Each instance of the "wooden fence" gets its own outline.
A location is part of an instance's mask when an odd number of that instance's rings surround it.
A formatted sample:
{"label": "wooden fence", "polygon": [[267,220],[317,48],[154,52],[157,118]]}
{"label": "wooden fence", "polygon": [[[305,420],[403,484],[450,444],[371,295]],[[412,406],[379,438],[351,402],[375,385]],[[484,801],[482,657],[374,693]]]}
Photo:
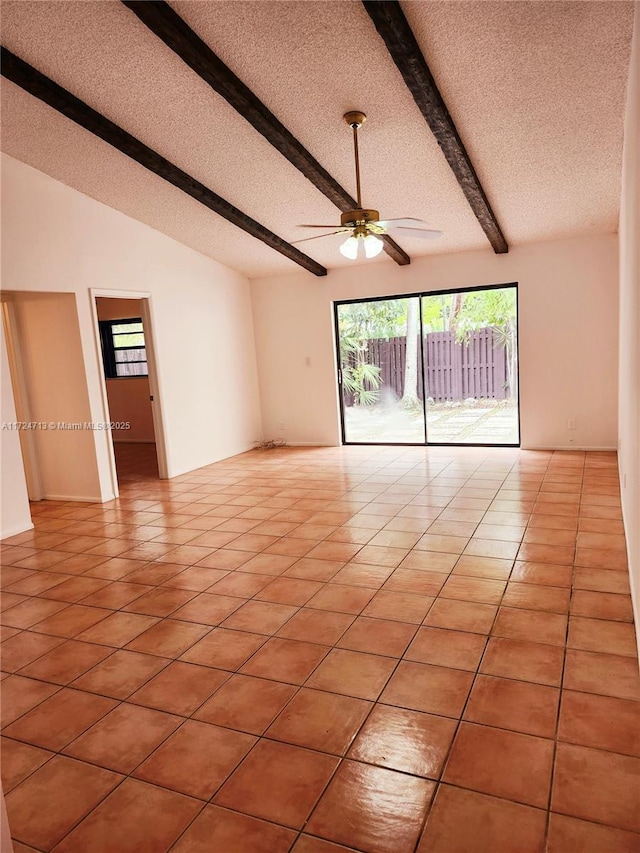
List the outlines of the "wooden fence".
{"label": "wooden fence", "polygon": [[[491,327],[472,331],[467,344],[456,342],[454,331],[429,333],[424,338],[424,353],[427,396],[436,402],[461,401],[468,398],[501,400],[511,397],[508,382],[506,351]],[[397,337],[388,339],[372,339],[367,342],[366,361],[380,367],[380,390],[391,389],[398,398],[403,397],[406,360],[406,337]],[[418,340],[418,398],[423,400],[423,383]],[[345,393],[345,405],[353,405],[353,397]]]}

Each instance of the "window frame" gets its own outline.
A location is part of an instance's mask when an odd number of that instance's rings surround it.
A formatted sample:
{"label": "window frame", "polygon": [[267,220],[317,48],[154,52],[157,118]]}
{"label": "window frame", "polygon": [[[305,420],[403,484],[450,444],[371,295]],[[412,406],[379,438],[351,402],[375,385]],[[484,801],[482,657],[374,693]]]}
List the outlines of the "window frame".
{"label": "window frame", "polygon": [[[143,327],[141,332],[144,338],[144,326],[142,318],[134,318],[129,317],[121,319],[98,320],[99,327],[105,378],[110,379],[135,379],[148,377],[148,357],[136,361],[120,362],[116,361],[116,351],[121,350],[144,350],[146,355],[146,339],[142,346],[115,347],[114,334],[128,334],[124,332],[114,333],[113,328],[115,326],[130,324],[139,324]],[[124,363],[129,364],[143,364],[147,367],[145,373],[130,375],[120,375],[117,371],[117,366]],[[140,333],[137,331],[130,334]]]}

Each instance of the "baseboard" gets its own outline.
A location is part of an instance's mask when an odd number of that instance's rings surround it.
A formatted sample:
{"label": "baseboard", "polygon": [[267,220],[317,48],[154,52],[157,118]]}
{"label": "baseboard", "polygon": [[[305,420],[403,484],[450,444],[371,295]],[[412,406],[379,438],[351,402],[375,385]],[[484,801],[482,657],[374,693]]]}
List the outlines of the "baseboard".
{"label": "baseboard", "polygon": [[28,531],[29,530],[34,529],[34,525],[32,521],[27,527],[21,526],[7,530],[3,529],[0,535],[0,539],[4,540]]}
{"label": "baseboard", "polygon": [[579,446],[575,445],[554,445],[552,446],[522,446],[520,449],[524,451],[569,451],[592,452],[617,452],[617,446],[589,446],[583,445]]}
{"label": "baseboard", "polygon": [[105,499],[101,496],[81,496],[75,495],[71,496],[67,495],[44,494],[41,500],[50,500],[62,502],[74,502],[97,503],[102,503],[114,499],[112,498],[107,498]]}
{"label": "baseboard", "polygon": [[340,445],[332,443],[316,442],[311,442],[307,441],[303,442],[293,442],[287,441],[286,444],[281,446],[296,447],[339,447]]}

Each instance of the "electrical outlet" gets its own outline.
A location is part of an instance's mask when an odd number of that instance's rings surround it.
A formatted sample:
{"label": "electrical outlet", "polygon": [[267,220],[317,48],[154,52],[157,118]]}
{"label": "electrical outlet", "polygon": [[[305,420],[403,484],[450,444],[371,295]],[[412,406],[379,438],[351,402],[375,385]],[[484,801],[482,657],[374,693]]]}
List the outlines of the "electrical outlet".
{"label": "electrical outlet", "polygon": [[576,428],[576,423],[575,418],[569,418],[567,422],[567,428],[570,430],[575,430]]}

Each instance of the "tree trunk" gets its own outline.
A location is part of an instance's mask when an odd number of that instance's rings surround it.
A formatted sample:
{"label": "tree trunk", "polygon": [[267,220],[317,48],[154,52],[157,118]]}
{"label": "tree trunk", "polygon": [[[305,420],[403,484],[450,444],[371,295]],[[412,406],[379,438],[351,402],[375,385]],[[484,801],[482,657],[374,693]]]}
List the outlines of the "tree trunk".
{"label": "tree trunk", "polygon": [[420,405],[418,394],[418,349],[419,327],[419,308],[420,300],[416,298],[408,299],[406,341],[406,359],[402,405],[407,408],[412,408]]}

